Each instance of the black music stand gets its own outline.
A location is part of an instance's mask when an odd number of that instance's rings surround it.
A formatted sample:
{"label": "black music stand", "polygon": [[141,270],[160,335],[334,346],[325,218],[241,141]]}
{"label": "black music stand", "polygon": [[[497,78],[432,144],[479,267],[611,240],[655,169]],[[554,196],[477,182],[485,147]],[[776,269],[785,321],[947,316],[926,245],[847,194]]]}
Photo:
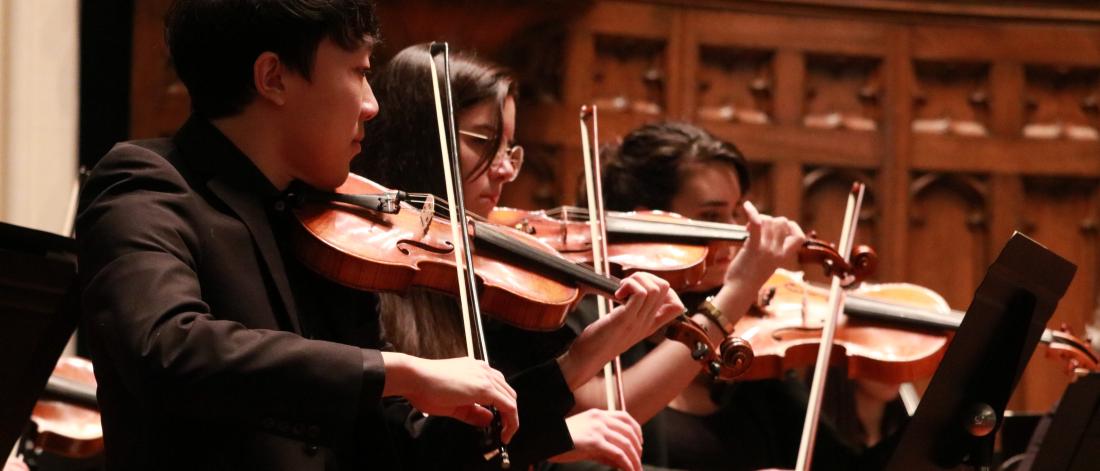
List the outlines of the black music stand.
{"label": "black music stand", "polygon": [[1038,342],[1046,324],[1074,276],[1076,266],[1023,235],[1017,232],[1010,239],[996,260],[990,267],[927,390],[916,412],[902,432],[895,450],[885,470],[902,471],[958,469],[964,464],[980,469],[991,469],[995,433],[1001,424],[1006,404]]}
{"label": "black music stand", "polygon": [[1092,373],[1069,385],[1058,406],[1048,431],[1040,446],[1031,469],[1047,471],[1078,471],[1095,470],[1100,464],[1100,373]]}
{"label": "black music stand", "polygon": [[78,320],[78,297],[75,280],[76,270],[75,240],[69,238],[0,222],[0,451],[0,459],[4,459],[26,427],[32,410]]}

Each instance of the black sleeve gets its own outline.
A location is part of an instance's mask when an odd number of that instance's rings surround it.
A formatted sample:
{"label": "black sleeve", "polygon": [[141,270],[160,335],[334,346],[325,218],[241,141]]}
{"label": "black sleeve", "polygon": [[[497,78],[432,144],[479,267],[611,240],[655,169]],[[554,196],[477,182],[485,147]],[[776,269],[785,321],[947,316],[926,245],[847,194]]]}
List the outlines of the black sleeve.
{"label": "black sleeve", "polygon": [[86,184],[77,226],[83,315],[98,357],[97,366],[108,365],[134,397],[175,413],[218,422],[279,417],[316,425],[350,425],[365,402],[379,404],[384,374],[379,352],[331,342],[309,340],[288,331],[249,328],[225,313],[213,312],[204,299],[198,271],[201,252],[196,231],[197,195],[169,162],[147,148],[122,144],[105,157]]}
{"label": "black sleeve", "polygon": [[[572,449],[573,444],[564,420],[565,416],[574,404],[573,397],[555,361],[548,361],[535,367],[509,377],[508,381],[517,392],[520,427],[508,448],[513,469],[521,469]],[[441,417],[426,417],[401,398],[389,398],[384,401],[386,418],[392,429],[399,429],[400,453],[409,469],[500,469],[499,459],[487,463],[482,456],[485,447],[483,431],[453,419]]]}

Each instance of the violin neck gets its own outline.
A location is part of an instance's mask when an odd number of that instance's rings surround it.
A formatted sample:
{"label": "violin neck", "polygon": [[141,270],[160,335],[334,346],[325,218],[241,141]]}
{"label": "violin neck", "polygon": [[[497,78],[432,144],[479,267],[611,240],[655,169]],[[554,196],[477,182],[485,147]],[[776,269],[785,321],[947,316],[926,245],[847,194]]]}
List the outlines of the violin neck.
{"label": "violin neck", "polygon": [[95,410],[99,409],[95,388],[83,383],[54,374],[50,376],[43,393],[43,397],[62,401],[90,408]]}
{"label": "violin neck", "polygon": [[[958,329],[965,313],[957,310],[952,310],[946,314],[915,306],[902,305],[858,296],[851,295],[846,299],[845,314],[854,318],[860,318],[927,329],[954,331]],[[1057,341],[1051,330],[1045,328],[1039,341],[1045,344],[1050,344]]]}
{"label": "violin neck", "polygon": [[591,267],[573,262],[547,252],[543,252],[516,240],[513,236],[502,233],[500,229],[490,224],[475,221],[474,239],[476,243],[499,250],[524,260],[539,268],[545,273],[565,281],[595,289],[600,294],[613,297],[615,292],[618,288],[620,280],[614,276],[597,274]]}
{"label": "violin neck", "polygon": [[921,328],[947,330],[956,330],[962,322],[962,312],[956,310],[946,314],[921,307],[904,305],[853,295],[848,295],[845,305],[845,314],[851,317],[869,319]]}
{"label": "violin neck", "polygon": [[[677,220],[672,218],[661,220],[649,219],[633,213],[614,211],[606,211],[606,230],[610,235],[671,238],[704,241],[721,240],[740,242],[748,239],[748,232],[744,226],[687,219]],[[588,221],[588,209],[569,206],[562,206],[546,212],[547,216],[567,221]]]}
{"label": "violin neck", "polygon": [[607,217],[607,231],[610,235],[631,236],[666,237],[703,241],[720,240],[740,242],[748,239],[748,233],[743,226],[715,223],[708,223],[686,220],[684,222],[649,220],[643,218],[627,216],[620,213],[608,212]]}

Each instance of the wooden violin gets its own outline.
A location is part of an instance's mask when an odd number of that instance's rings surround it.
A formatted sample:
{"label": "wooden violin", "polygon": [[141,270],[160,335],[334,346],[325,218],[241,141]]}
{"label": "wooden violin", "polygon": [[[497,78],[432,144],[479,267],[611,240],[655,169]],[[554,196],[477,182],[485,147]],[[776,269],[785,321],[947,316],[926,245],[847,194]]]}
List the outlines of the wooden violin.
{"label": "wooden violin", "polygon": [[[344,285],[363,290],[403,293],[415,286],[458,295],[449,221],[438,214],[434,198],[418,195],[404,197],[362,177],[351,175],[336,191],[338,197],[328,198],[306,191],[290,191],[285,200],[300,223],[292,238],[299,259],[312,270]],[[481,308],[489,315],[519,328],[541,331],[553,330],[562,326],[566,315],[580,301],[582,286],[610,296],[619,286],[618,278],[598,276],[589,268],[567,260],[538,239],[506,227],[474,219],[469,231],[474,241],[474,270],[480,283]],[[354,198],[369,198],[365,204],[358,203]]]}
{"label": "wooden violin", "polygon": [[[349,174],[349,179],[333,193],[323,193],[303,188],[292,188],[276,206],[291,211],[299,222],[291,237],[296,256],[310,269],[343,285],[362,290],[404,293],[411,287],[423,287],[454,295],[458,290],[453,261],[450,223],[439,214],[448,212],[445,204],[428,195],[412,195],[391,191],[362,177]],[[479,283],[481,308],[486,314],[511,325],[528,330],[547,331],[561,328],[567,315],[588,291],[613,297],[620,283],[617,277],[599,275],[589,266],[569,260],[539,239],[520,231],[471,217],[470,235],[474,242],[473,266]],[[703,356],[708,371],[731,379],[748,367],[751,351],[746,344],[736,343],[725,349],[715,347]],[[700,330],[683,341],[697,351],[698,340],[708,337]]]}
{"label": "wooden violin", "polygon": [[[613,212],[608,210],[606,217],[609,261],[625,273],[640,271],[650,272],[667,280],[676,289],[696,287],[703,278],[709,257],[718,252],[710,249],[717,244],[742,243],[749,238],[745,226],[692,220],[673,213],[657,211]],[[553,247],[565,256],[577,262],[588,262],[591,254],[591,242],[587,227],[588,211],[573,207],[561,207],[548,211],[530,211],[508,208],[495,208],[489,217],[490,221],[515,228],[533,236]],[[826,277],[835,274],[846,278],[846,286],[854,285],[874,272],[878,260],[873,250],[865,246],[854,247],[851,263],[846,262],[831,243],[814,238],[812,232],[799,251],[799,262],[804,265],[813,264],[823,266]]]}
{"label": "wooden violin", "polygon": [[[871,379],[888,383],[901,383],[929,377],[938,366],[953,333],[961,324],[963,312],[951,309],[940,295],[924,287],[906,283],[865,284],[848,292],[834,344],[838,349],[831,358],[832,364],[846,366],[849,377]],[[826,289],[803,281],[801,273],[778,270],[764,286],[761,304],[738,322],[734,333],[752,343],[756,357],[752,366],[739,379],[749,380],[779,377],[787,369],[811,365],[820,342],[821,320],[825,306]],[[1096,371],[1100,368],[1100,357],[1084,342],[1065,331],[1046,329],[1040,340],[1047,348],[1047,356],[1063,361],[1068,371],[1080,368]]]}
{"label": "wooden violin", "polygon": [[68,458],[85,459],[101,454],[104,446],[101,420],[96,399],[96,382],[90,360],[78,357],[64,357],[56,364],[42,397],[34,406],[31,416],[32,428],[27,435],[30,451],[37,453],[47,452]]}

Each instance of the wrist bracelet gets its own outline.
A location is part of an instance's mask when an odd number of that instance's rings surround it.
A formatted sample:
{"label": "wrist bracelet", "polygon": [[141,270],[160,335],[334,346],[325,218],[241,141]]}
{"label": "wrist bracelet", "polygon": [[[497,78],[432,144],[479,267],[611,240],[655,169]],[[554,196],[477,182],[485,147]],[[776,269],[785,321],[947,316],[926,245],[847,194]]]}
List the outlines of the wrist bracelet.
{"label": "wrist bracelet", "polygon": [[712,302],[715,296],[708,296],[703,302],[698,305],[695,312],[705,316],[720,329],[724,336],[729,336],[733,328],[733,324],[726,321],[726,319],[722,311],[715,306]]}

